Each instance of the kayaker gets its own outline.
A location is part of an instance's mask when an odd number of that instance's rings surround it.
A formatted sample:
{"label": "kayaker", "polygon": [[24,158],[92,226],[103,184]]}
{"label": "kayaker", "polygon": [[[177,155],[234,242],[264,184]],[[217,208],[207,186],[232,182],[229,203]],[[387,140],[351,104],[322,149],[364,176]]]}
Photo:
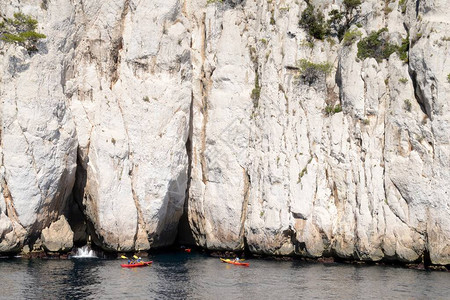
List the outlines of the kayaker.
{"label": "kayaker", "polygon": [[236,257],[234,261],[237,262],[239,262],[240,258],[239,260],[239,257]]}

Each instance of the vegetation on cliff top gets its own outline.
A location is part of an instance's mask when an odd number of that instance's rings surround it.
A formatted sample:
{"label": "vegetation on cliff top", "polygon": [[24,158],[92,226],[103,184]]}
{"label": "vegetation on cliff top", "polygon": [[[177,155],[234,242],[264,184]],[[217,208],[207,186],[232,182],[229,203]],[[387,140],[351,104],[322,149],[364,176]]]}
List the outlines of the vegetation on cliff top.
{"label": "vegetation on cliff top", "polygon": [[20,13],[15,13],[13,18],[1,18],[3,19],[0,23],[0,40],[7,43],[14,43],[22,46],[26,48],[30,52],[37,52],[37,43],[39,39],[47,38],[44,34],[36,32],[37,26],[38,21],[30,16]]}

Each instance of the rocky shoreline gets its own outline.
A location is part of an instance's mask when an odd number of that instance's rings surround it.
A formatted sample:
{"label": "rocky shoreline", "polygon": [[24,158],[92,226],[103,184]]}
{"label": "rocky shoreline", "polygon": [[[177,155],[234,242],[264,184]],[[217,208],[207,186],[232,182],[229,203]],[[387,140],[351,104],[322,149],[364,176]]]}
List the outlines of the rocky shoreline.
{"label": "rocky shoreline", "polygon": [[[418,270],[437,271],[450,272],[450,265],[443,266],[430,264],[429,260],[422,259],[420,262],[410,263],[395,261],[380,261],[376,262],[370,261],[352,260],[348,260],[337,257],[326,257],[312,258],[296,256],[281,256],[259,255],[252,255],[251,253],[227,251],[211,251],[196,247],[190,253],[200,253],[207,256],[229,258],[239,257],[246,260],[257,259],[279,261],[295,261],[311,263],[330,264],[348,264],[365,266],[382,266],[397,267]],[[104,252],[100,249],[96,249],[95,254],[97,259],[119,259],[123,256],[130,257],[134,255],[145,258],[154,256],[160,254],[175,254],[185,252],[178,246],[153,249],[149,251],[131,252]],[[27,253],[23,252],[19,253],[3,254],[0,258],[40,259],[70,259],[77,255],[76,247],[72,251],[64,253],[40,251],[35,250]]]}

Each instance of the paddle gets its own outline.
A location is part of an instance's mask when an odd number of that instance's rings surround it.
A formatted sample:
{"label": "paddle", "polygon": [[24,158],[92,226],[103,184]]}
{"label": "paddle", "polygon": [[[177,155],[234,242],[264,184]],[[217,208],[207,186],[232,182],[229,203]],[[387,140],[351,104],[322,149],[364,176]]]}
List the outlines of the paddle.
{"label": "paddle", "polygon": [[[121,257],[122,259],[126,259],[129,260],[130,264],[133,264],[138,263],[136,261],[129,258],[123,255]],[[137,258],[139,258],[134,255],[133,257],[137,259]]]}
{"label": "paddle", "polygon": [[135,255],[133,255],[133,258],[136,260],[135,263],[139,263],[142,264],[146,262],[142,261],[139,261],[140,258]]}

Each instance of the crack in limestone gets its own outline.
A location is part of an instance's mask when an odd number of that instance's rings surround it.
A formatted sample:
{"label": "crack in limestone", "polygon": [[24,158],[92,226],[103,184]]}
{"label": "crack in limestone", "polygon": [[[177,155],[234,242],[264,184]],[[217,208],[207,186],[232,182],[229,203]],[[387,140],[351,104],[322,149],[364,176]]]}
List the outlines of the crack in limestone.
{"label": "crack in limestone", "polygon": [[[196,107],[203,117],[201,128],[199,128],[199,150],[194,144],[192,151],[194,152],[198,151],[201,175],[203,184],[206,186],[208,181],[207,174],[207,165],[205,156],[206,142],[206,128],[208,119],[207,108],[207,100],[205,70],[204,65],[206,60],[205,56],[206,48],[206,29],[205,25],[206,13],[202,13],[199,18],[194,15],[193,20],[196,25],[192,28],[198,28],[199,34],[201,37],[201,43],[198,48],[200,58],[193,61],[200,65],[200,73],[198,81],[198,92],[201,103],[193,98],[193,109]],[[207,243],[206,239],[205,223],[206,221],[203,203],[206,187],[202,191],[201,195],[196,195],[191,209],[189,204],[188,210],[193,211],[188,216],[188,220],[195,240],[197,244],[206,247]],[[194,164],[197,162],[196,155],[194,154]],[[191,194],[191,190],[189,190],[189,194]]]}
{"label": "crack in limestone", "polygon": [[178,222],[178,231],[176,240],[180,243],[184,243],[186,240],[189,243],[195,240],[193,236],[193,232],[190,227],[189,220],[189,194],[191,183],[191,179],[193,159],[193,151],[192,147],[193,135],[193,115],[194,95],[191,89],[191,100],[189,108],[189,122],[188,137],[185,146],[186,154],[188,159],[187,172],[187,179],[186,188],[184,196],[183,209],[182,215]]}
{"label": "crack in limestone", "polygon": [[119,36],[112,41],[112,46],[110,52],[110,58],[112,61],[110,68],[111,80],[111,84],[110,89],[116,83],[119,77],[118,73],[118,69],[121,61],[119,53],[123,46],[123,34],[125,19],[129,11],[130,0],[126,0],[124,4],[119,23],[117,32]]}
{"label": "crack in limestone", "polygon": [[138,232],[139,225],[142,225],[144,229],[145,228],[146,228],[144,219],[143,215],[134,186],[134,168],[135,166],[133,160],[133,154],[130,148],[130,136],[128,131],[128,127],[125,119],[123,109],[120,103],[119,99],[117,99],[117,104],[120,111],[121,117],[124,125],[124,129],[126,134],[127,146],[128,159],[129,159],[131,166],[131,170],[130,168],[129,173],[131,184],[131,190],[136,209],[137,213],[137,224],[136,226],[137,230],[135,234],[135,237],[134,242],[136,242],[136,240]]}
{"label": "crack in limestone", "polygon": [[[84,156],[87,157],[89,156],[92,133],[95,127],[95,125],[89,117],[89,115],[86,109],[86,108],[80,100],[81,107],[83,108],[86,118],[90,125],[88,141],[86,145],[86,152]],[[75,128],[78,128],[76,121],[76,118],[73,118],[73,122],[75,123]],[[82,158],[80,152],[82,151],[77,151],[77,155],[80,155],[80,158]],[[78,141],[78,149],[80,149],[80,144]]]}
{"label": "crack in limestone", "polygon": [[241,226],[239,235],[240,239],[240,243],[238,247],[240,248],[244,248],[245,246],[245,222],[247,218],[247,214],[249,203],[250,188],[250,184],[251,180],[247,170],[246,169],[242,167],[243,171],[244,191],[244,196],[241,213],[240,222]]}
{"label": "crack in limestone", "polygon": [[206,185],[208,181],[207,170],[207,164],[205,156],[206,146],[206,130],[208,119],[208,87],[208,83],[210,83],[211,79],[206,77],[206,75],[203,64],[205,60],[206,44],[206,30],[205,25],[206,14],[204,13],[201,21],[202,39],[201,56],[203,60],[201,75],[202,73],[201,84],[201,88],[202,106],[201,110],[203,117],[203,121],[201,135],[201,142],[200,161],[202,172],[202,182]]}
{"label": "crack in limestone", "polygon": [[[123,34],[125,19],[129,11],[130,0],[126,0],[124,3],[119,24],[114,32],[118,35],[112,40],[112,48],[110,52],[110,57],[111,61],[110,72],[111,79],[110,88],[112,90],[114,85],[119,78],[118,70],[120,63],[120,55],[119,53],[123,46]],[[137,213],[137,219],[136,230],[134,238],[135,244],[138,238],[140,225],[145,231],[146,225],[135,188],[134,171],[135,166],[133,160],[133,153],[130,146],[130,137],[122,106],[119,99],[117,97],[117,104],[120,111],[126,135],[127,151],[129,161],[131,165],[130,168],[129,173],[131,184],[131,190]],[[90,134],[91,134],[94,127],[92,127]],[[89,152],[89,146],[88,148],[88,154]]]}
{"label": "crack in limestone", "polygon": [[11,218],[15,221],[20,224],[20,223],[17,212],[15,208],[11,193],[10,193],[6,179],[7,178],[2,177],[0,182],[3,192],[3,197],[5,202],[6,208],[6,214],[11,220]]}
{"label": "crack in limestone", "polygon": [[[135,183],[133,173],[133,171],[130,178],[131,182],[131,186],[132,194],[136,207],[138,218],[136,226],[136,232],[134,237],[135,245],[136,246],[139,236],[139,234],[140,230],[144,230],[148,238],[148,236],[147,225],[143,216],[142,210],[134,187]],[[139,247],[137,249],[139,252]]]}
{"label": "crack in limestone", "polygon": [[[388,194],[386,184],[386,156],[389,155],[387,150],[386,147],[386,131],[389,125],[388,122],[388,118],[386,117],[386,113],[384,113],[383,116],[383,126],[384,126],[382,142],[382,165],[383,171],[382,175],[383,181],[383,189],[385,198],[386,206],[390,206],[387,204]],[[385,250],[383,249],[383,245],[385,242],[384,238],[387,236],[387,228],[386,213],[383,208],[383,204],[381,207],[383,209],[384,229],[383,235],[383,239],[381,243],[381,249],[383,253],[384,256],[385,254]],[[384,104],[384,108],[386,111],[386,99],[390,99],[390,90],[389,85],[390,84],[386,85],[386,95]]]}
{"label": "crack in limestone", "polygon": [[[415,228],[410,226],[407,222],[407,221],[402,219],[395,211],[395,210],[392,209],[389,204],[387,206],[395,216],[411,230],[419,234],[420,235],[424,235],[424,233],[419,231],[419,230]],[[403,199],[404,200],[408,203],[405,199],[401,192],[399,188],[394,181],[391,180],[391,182],[393,185],[397,190],[400,195]],[[409,210],[409,205],[408,208]]]}
{"label": "crack in limestone", "polygon": [[[22,225],[19,220],[17,212],[14,206],[13,200],[7,184],[6,180],[3,176],[0,180],[0,183],[3,191],[3,195],[6,206],[6,210],[5,214],[11,221],[12,230],[8,232],[13,232],[15,236],[19,238],[20,242],[20,249],[23,244],[25,236],[25,231]],[[3,233],[3,237],[8,233],[6,232],[0,232],[0,238]],[[2,164],[3,165],[3,160]]]}

